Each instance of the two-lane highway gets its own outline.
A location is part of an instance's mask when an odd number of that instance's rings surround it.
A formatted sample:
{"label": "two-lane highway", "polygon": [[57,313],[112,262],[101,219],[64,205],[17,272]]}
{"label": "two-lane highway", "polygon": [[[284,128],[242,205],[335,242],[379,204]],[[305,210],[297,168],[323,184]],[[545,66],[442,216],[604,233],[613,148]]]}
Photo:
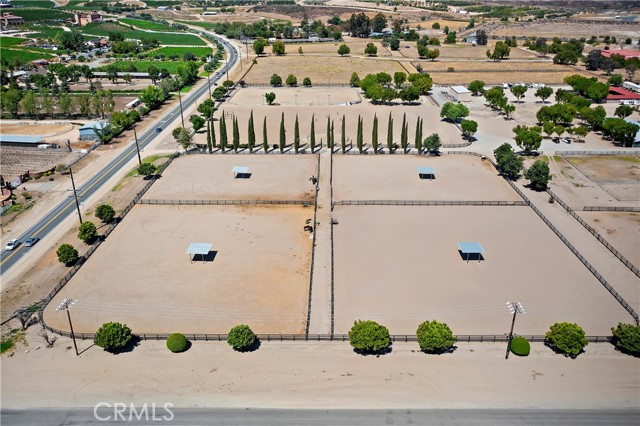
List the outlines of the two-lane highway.
{"label": "two-lane highway", "polygon": [[[48,234],[70,215],[75,213],[76,206],[73,194],[61,202],[46,214],[18,238],[20,245],[12,251],[3,250],[0,254],[0,276],[6,272],[30,252],[31,248],[24,245],[24,241],[30,237],[37,237],[44,241]],[[77,189],[78,196],[86,199],[92,195],[137,154],[135,144],[130,145],[98,173]],[[139,138],[139,144],[141,149],[153,141],[160,133],[156,132],[157,127],[163,128],[162,133],[169,132],[172,125],[180,116],[180,106],[176,105],[164,115],[157,125],[142,134]],[[211,79],[213,83],[222,78],[238,59],[238,53],[235,47],[224,39],[218,38],[227,52],[228,60],[225,65],[218,69]],[[184,104],[188,106],[209,91],[208,84],[203,84],[183,100]],[[201,31],[210,35],[214,35],[206,31]]]}

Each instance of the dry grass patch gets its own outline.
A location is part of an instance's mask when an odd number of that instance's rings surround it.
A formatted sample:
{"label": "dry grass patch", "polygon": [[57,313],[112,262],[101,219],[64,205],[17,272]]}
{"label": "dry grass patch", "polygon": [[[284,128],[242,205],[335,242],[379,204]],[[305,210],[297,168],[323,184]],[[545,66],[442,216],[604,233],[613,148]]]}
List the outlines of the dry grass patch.
{"label": "dry grass patch", "polygon": [[[474,46],[465,43],[452,45],[429,46],[429,48],[436,48],[440,50],[440,59],[453,59],[457,60],[464,59],[486,59],[486,49],[493,50],[495,45],[495,41],[489,41],[486,46]],[[402,42],[399,51],[403,56],[410,58],[419,58],[416,43],[410,42]],[[533,52],[517,48],[511,48],[510,58],[515,59],[531,59],[539,57]]]}
{"label": "dry grass patch", "polygon": [[[344,42],[336,41],[337,42],[314,43],[286,44],[286,49],[289,54],[296,54],[301,46],[304,54],[310,53],[315,54],[333,54],[338,56],[337,52],[340,45],[345,44],[351,49],[351,54],[356,55],[363,55],[366,45],[373,41],[367,40],[356,40]],[[377,47],[378,57],[391,56],[391,53],[378,42],[373,42],[376,47]]]}

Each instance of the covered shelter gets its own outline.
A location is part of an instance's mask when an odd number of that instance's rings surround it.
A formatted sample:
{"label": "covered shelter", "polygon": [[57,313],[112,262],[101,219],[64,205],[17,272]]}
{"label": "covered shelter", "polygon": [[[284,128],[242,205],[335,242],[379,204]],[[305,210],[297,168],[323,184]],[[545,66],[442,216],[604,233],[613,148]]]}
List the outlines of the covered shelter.
{"label": "covered shelter", "polygon": [[250,177],[249,167],[243,166],[235,166],[232,168],[232,172],[234,176],[234,178],[246,178]]}
{"label": "covered shelter", "polygon": [[483,255],[485,252],[483,248],[480,243],[476,242],[458,242],[459,251],[463,256],[467,256],[466,257],[467,264],[471,255],[477,255],[478,261],[483,260]]}
{"label": "covered shelter", "polygon": [[106,132],[109,132],[110,128],[109,123],[105,122],[92,121],[85,124],[79,128],[79,140],[99,140],[101,135]]}
{"label": "covered shelter", "polygon": [[186,254],[189,254],[190,261],[192,264],[195,260],[197,255],[200,255],[201,259],[205,264],[206,260],[206,256],[210,253],[212,245],[211,243],[191,243],[187,249]]}
{"label": "covered shelter", "polygon": [[450,87],[454,94],[458,102],[470,102],[471,100],[472,92],[465,87],[465,86],[456,85]]}
{"label": "covered shelter", "polygon": [[435,169],[432,167],[418,167],[418,174],[420,179],[427,179],[427,178],[431,179],[435,179]]}
{"label": "covered shelter", "polygon": [[19,147],[36,148],[40,145],[46,143],[42,137],[36,136],[13,135],[9,134],[0,134],[0,146],[10,146]]}

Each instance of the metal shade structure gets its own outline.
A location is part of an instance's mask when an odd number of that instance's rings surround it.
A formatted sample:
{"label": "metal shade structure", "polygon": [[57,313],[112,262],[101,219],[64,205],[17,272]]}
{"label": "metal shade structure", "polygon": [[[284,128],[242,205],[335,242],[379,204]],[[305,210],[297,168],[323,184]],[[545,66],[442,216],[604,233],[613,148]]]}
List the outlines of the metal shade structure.
{"label": "metal shade structure", "polygon": [[190,260],[192,264],[196,256],[200,255],[203,262],[205,262],[205,256],[207,256],[211,250],[212,244],[210,243],[191,243],[187,249],[186,254],[189,254]]}
{"label": "metal shade structure", "polygon": [[458,242],[459,251],[466,256],[467,264],[469,260],[469,255],[474,254],[478,254],[478,263],[484,257],[482,256],[485,252],[483,248],[480,243],[476,242]]}
{"label": "metal shade structure", "polygon": [[249,167],[241,166],[234,166],[232,169],[232,170],[234,177],[235,178],[244,176],[249,174]]}
{"label": "metal shade structure", "polygon": [[431,176],[432,179],[435,179],[435,169],[432,167],[418,167],[417,169],[420,180],[421,179],[425,178],[427,176]]}

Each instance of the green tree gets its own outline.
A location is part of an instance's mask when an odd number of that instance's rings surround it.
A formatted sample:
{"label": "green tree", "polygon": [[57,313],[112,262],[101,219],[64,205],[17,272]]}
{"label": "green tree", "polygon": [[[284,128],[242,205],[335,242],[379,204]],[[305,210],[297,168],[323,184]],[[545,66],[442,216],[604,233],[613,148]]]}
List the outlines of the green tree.
{"label": "green tree", "polygon": [[388,329],[385,327],[373,321],[362,321],[355,321],[353,326],[349,332],[349,339],[351,346],[358,351],[365,353],[376,353],[386,349],[391,345],[391,341]]}
{"label": "green tree", "polygon": [[152,175],[156,173],[157,169],[155,165],[152,163],[146,162],[144,162],[138,166],[137,171],[138,174],[147,177]]}
{"label": "green tree", "polygon": [[[350,48],[345,44],[341,44],[338,49],[337,52],[340,56],[348,55],[350,52]],[[355,73],[354,73],[354,74],[358,75]]]}
{"label": "green tree", "polygon": [[94,223],[89,221],[85,221],[79,226],[78,233],[78,238],[82,241],[88,244],[92,242],[98,236],[97,229]]}
{"label": "green tree", "polygon": [[422,128],[423,122],[422,124],[422,120],[419,116],[416,125],[415,136],[414,141],[414,145],[419,155],[422,151],[422,144],[423,136],[422,132],[423,132]]}
{"label": "green tree", "polygon": [[191,115],[189,119],[189,120],[192,125],[193,130],[196,132],[201,129],[204,125],[205,123],[205,119],[198,115]]}
{"label": "green tree", "polygon": [[350,78],[350,85],[353,87],[358,87],[360,84],[360,79],[357,73],[355,72],[353,72]]}
{"label": "green tree", "polygon": [[542,191],[546,190],[548,182],[552,179],[549,168],[548,164],[545,162],[540,160],[536,160],[531,167],[526,170],[523,176],[531,182],[531,188],[536,191]]}
{"label": "green tree", "polygon": [[312,153],[314,152],[316,147],[315,132],[315,114],[313,114],[312,117],[311,124],[309,142],[310,140],[310,148]]}
{"label": "green tree", "polygon": [[226,124],[226,120],[223,112],[222,117],[220,121],[220,144],[222,152],[224,152],[227,147],[228,141],[227,129]]}
{"label": "green tree", "polygon": [[394,75],[394,83],[396,87],[396,88],[400,88],[406,81],[407,77],[406,73],[402,72],[395,72]]}
{"label": "green tree", "polygon": [[297,86],[297,79],[293,74],[289,74],[286,79],[286,84],[291,87]]}
{"label": "green tree", "polygon": [[447,324],[434,320],[432,321],[426,321],[420,324],[416,332],[420,348],[424,351],[435,353],[441,353],[450,349],[455,344],[456,340],[451,330]]}
{"label": "green tree", "polygon": [[390,112],[389,114],[388,124],[387,135],[387,147],[388,149],[390,154],[393,153],[394,149],[393,136],[393,120]]}
{"label": "green tree", "polygon": [[227,342],[233,349],[242,352],[251,349],[257,340],[256,336],[249,326],[244,324],[233,327],[228,334]]}
{"label": "green tree", "polygon": [[447,44],[456,44],[457,40],[457,35],[455,31],[449,31],[446,36],[444,43]]}
{"label": "green tree", "polygon": [[436,156],[439,152],[439,150],[442,145],[440,141],[439,135],[436,133],[433,134],[425,138],[423,142],[423,148],[429,152],[431,154],[435,154]]}
{"label": "green tree", "polygon": [[460,124],[463,136],[468,140],[472,140],[473,135],[477,132],[477,130],[478,126],[476,121],[463,119]]}
{"label": "green tree", "polygon": [[125,325],[115,322],[106,322],[97,331],[94,340],[94,344],[109,352],[116,353],[125,348],[132,338],[132,333],[130,328],[125,323]]}
{"label": "green tree", "polygon": [[479,80],[474,80],[469,84],[468,88],[469,92],[470,90],[474,96],[478,96],[484,92],[484,87],[485,83],[483,81]]}
{"label": "green tree", "polygon": [[309,77],[305,77],[303,80],[303,86],[306,87],[312,87],[312,83],[310,78]]}
{"label": "green tree", "polygon": [[139,97],[140,100],[147,108],[152,109],[164,101],[166,97],[163,91],[158,87],[154,85],[148,86],[140,92]]}
{"label": "green tree", "polygon": [[345,119],[345,115],[343,114],[341,125],[341,145],[342,153],[346,153],[346,132]]}
{"label": "green tree", "polygon": [[374,153],[378,152],[379,145],[378,132],[378,121],[377,114],[374,114],[373,124],[372,135],[372,146]]}
{"label": "green tree", "polygon": [[280,40],[278,40],[273,43],[272,48],[273,53],[279,56],[285,54],[285,44]]}
{"label": "green tree", "polygon": [[327,140],[327,144],[328,148],[331,150],[332,153],[333,147],[333,146],[331,138],[331,131],[332,127],[331,125],[331,121],[329,117],[327,117],[327,124],[326,128]]}
{"label": "green tree", "polygon": [[79,31],[74,30],[70,31],[65,31],[59,34],[58,41],[61,47],[66,50],[66,49],[76,51],[81,49],[84,43],[84,36]]}
{"label": "green tree", "polygon": [[524,96],[528,89],[525,85],[516,85],[511,88],[511,92],[517,99],[519,103]]}
{"label": "green tree", "polygon": [[111,205],[107,204],[100,204],[96,209],[95,214],[97,218],[106,223],[111,222],[115,216],[115,211]]}
{"label": "green tree", "polygon": [[552,348],[573,358],[579,355],[588,344],[584,331],[581,327],[574,323],[561,322],[563,323],[554,323],[546,334],[546,338],[551,346]]}
{"label": "green tree", "polygon": [[74,264],[78,260],[79,256],[78,252],[72,245],[64,243],[59,246],[56,252],[59,262],[60,262],[67,266]]}
{"label": "green tree", "polygon": [[400,46],[400,41],[398,37],[394,36],[395,37],[391,37],[389,41],[389,46],[393,52],[399,50]]}
{"label": "green tree", "polygon": [[366,48],[365,46],[364,54],[368,56],[375,56],[377,53],[377,48],[374,43],[367,43]]}
{"label": "green tree", "polygon": [[296,117],[294,127],[294,149],[297,154],[299,152],[300,144],[300,136],[299,123],[298,116],[296,113]]}
{"label": "green tree", "polygon": [[509,179],[514,180],[518,178],[523,166],[524,161],[522,157],[516,154],[510,144],[505,143],[493,151],[496,158],[497,166],[502,175]]}
{"label": "green tree", "polygon": [[21,102],[21,108],[27,115],[31,117],[35,117],[38,112],[38,104],[36,94],[32,91],[27,91],[22,98]]}
{"label": "green tree", "polygon": [[434,22],[436,23],[432,24],[432,29],[440,30],[439,29],[441,28],[439,22]]}
{"label": "green tree", "polygon": [[206,141],[207,139],[207,146],[208,152],[210,155],[213,151],[212,136],[212,131],[211,126],[212,128],[212,123],[210,119],[206,119],[206,126],[207,136]]}
{"label": "green tree", "polygon": [[548,98],[552,96],[553,92],[552,88],[547,86],[543,86],[538,88],[535,93],[535,96],[540,98],[544,104]]}
{"label": "green tree", "polygon": [[267,42],[264,38],[260,37],[258,37],[253,43],[252,47],[254,51],[257,55],[262,55],[268,43]]}
{"label": "green tree", "polygon": [[637,357],[640,356],[640,326],[636,325],[619,323],[618,326],[611,329],[613,336],[612,343],[621,351],[628,353]]}
{"label": "green tree", "polygon": [[234,152],[238,151],[240,145],[240,141],[239,126],[237,118],[234,118],[233,121],[233,143],[232,141]]}
{"label": "green tree", "polygon": [[166,345],[169,350],[174,353],[180,353],[186,351],[189,347],[189,342],[183,334],[179,333],[173,333],[167,338]]}
{"label": "green tree", "polygon": [[466,106],[459,103],[446,102],[441,108],[440,117],[445,118],[450,121],[455,122],[469,115],[469,110]]}
{"label": "green tree", "polygon": [[186,129],[182,127],[178,127],[173,130],[172,134],[176,142],[181,145],[186,152],[192,144],[192,138],[190,132]]}
{"label": "green tree", "polygon": [[58,99],[58,106],[60,111],[63,115],[67,116],[70,114],[72,107],[72,100],[71,96],[67,93],[61,93]]}
{"label": "green tree", "polygon": [[386,17],[381,13],[377,13],[371,21],[371,27],[373,32],[380,33],[386,27],[387,23]]}
{"label": "green tree", "polygon": [[280,131],[279,135],[280,135],[279,141],[279,145],[280,153],[284,153],[283,152],[286,146],[286,133],[284,121],[284,113],[282,113],[281,121],[280,126]]}
{"label": "green tree", "polygon": [[271,86],[275,87],[279,87],[282,86],[282,81],[281,77],[277,74],[273,74],[270,79],[270,82]]}
{"label": "green tree", "polygon": [[619,105],[615,110],[614,115],[620,118],[625,118],[631,115],[635,110],[632,106],[622,104],[624,105]]}
{"label": "green tree", "polygon": [[364,152],[363,151],[363,124],[362,119],[359,114],[358,120],[357,133],[356,141],[359,152],[360,153]]}
{"label": "green tree", "polygon": [[276,98],[276,94],[273,92],[267,92],[269,93],[265,93],[265,98],[267,102],[268,105],[272,105]]}
{"label": "green tree", "polygon": [[510,53],[510,47],[505,43],[499,40],[494,47],[493,53],[487,50],[487,57],[496,61],[509,57]]}
{"label": "green tree", "polygon": [[499,107],[504,114],[507,119],[510,119],[516,109],[516,107],[510,103],[504,102],[503,104],[499,105]]}
{"label": "green tree", "polygon": [[408,126],[406,118],[406,113],[404,113],[403,116],[403,120],[401,128],[401,146],[403,150],[404,153],[406,153],[408,146]]}
{"label": "green tree", "polygon": [[248,142],[247,146],[250,153],[253,152],[255,145],[256,140],[255,133],[254,123],[253,110],[251,110],[250,116],[248,124]]}
{"label": "green tree", "polygon": [[620,74],[614,74],[610,76],[608,80],[608,84],[611,86],[619,87],[623,84],[624,80],[622,75]]}
{"label": "green tree", "polygon": [[9,112],[12,116],[16,117],[20,109],[20,104],[22,97],[22,92],[17,89],[13,87],[5,91],[0,92],[0,106],[3,111]]}
{"label": "green tree", "polygon": [[266,115],[263,120],[263,147],[265,154],[268,153],[269,147],[267,130],[267,126]]}
{"label": "green tree", "polygon": [[541,127],[533,126],[529,127],[522,125],[518,125],[512,130],[515,134],[515,141],[517,146],[523,149],[525,155],[530,155],[532,151],[536,150],[540,147],[542,139],[541,131]]}

